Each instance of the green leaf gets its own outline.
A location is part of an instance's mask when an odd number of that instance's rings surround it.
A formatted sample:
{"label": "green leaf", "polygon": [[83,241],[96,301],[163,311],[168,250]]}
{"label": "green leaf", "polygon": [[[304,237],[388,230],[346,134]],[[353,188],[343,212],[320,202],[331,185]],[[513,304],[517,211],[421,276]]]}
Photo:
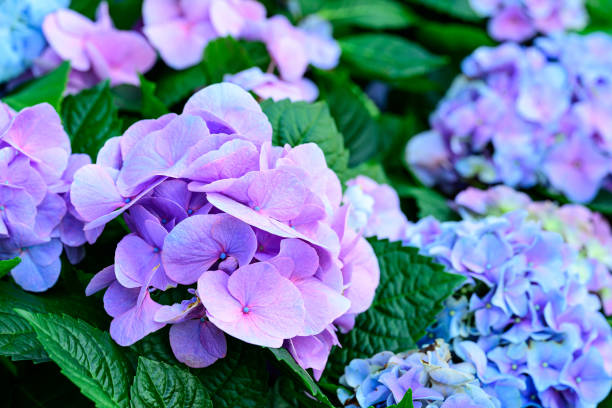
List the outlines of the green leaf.
{"label": "green leaf", "polygon": [[388,407],[389,408],[414,408],[412,395],[412,391],[413,390],[409,389],[408,390],[402,399],[399,404],[395,404]]}
{"label": "green leaf", "polygon": [[177,365],[180,364],[174,356],[169,343],[169,331],[167,327],[148,335],[131,346],[131,349],[140,356],[160,362],[162,362],[173,365]]}
{"label": "green leaf", "polygon": [[[142,6],[143,0],[105,0],[109,5],[109,12],[115,26],[120,29],[125,30],[132,29],[142,15]],[[70,4],[70,8],[84,15],[90,19],[95,20],[97,9],[102,0],[71,0]]]}
{"label": "green leaf", "polygon": [[[612,215],[612,192],[602,189],[593,200],[587,206],[594,211],[599,212],[606,215]],[[550,198],[557,199],[552,197]],[[562,197],[563,202],[564,201]]]}
{"label": "green leaf", "polygon": [[338,26],[352,26],[376,29],[396,29],[408,27],[417,19],[405,6],[392,0],[332,0],[326,2],[320,10],[316,13],[323,18]]}
{"label": "green leaf", "polygon": [[287,144],[294,146],[306,143],[316,143],[324,153],[328,166],[339,175],[346,171],[349,153],[344,147],[342,134],[340,134],[325,102],[319,102],[312,104],[301,102],[291,102],[287,100],[276,102],[269,100],[265,100],[261,104],[263,110],[269,118],[273,128],[273,144],[279,146]]}
{"label": "green leaf", "polygon": [[263,355],[263,349],[251,346],[240,341],[227,337],[228,343],[227,356],[209,367],[193,372],[199,378],[211,397],[215,408],[260,408],[266,405],[268,398],[268,378],[269,374],[266,365],[266,361]]}
{"label": "green leaf", "polygon": [[188,371],[162,362],[157,362],[140,356],[138,365],[131,391],[131,407],[136,408],[212,408],[212,402],[200,381]]}
{"label": "green leaf", "polygon": [[144,118],[157,118],[169,112],[167,108],[161,100],[155,95],[156,84],[147,80],[144,76],[140,75],[140,80],[142,96],[142,110],[141,112]]}
{"label": "green leaf", "polygon": [[16,92],[3,99],[4,102],[14,109],[18,111],[24,108],[45,102],[51,104],[59,113],[62,100],[62,98],[66,88],[70,66],[69,62],[63,62],[57,68],[45,75],[28,82],[22,86],[18,88]]}
{"label": "green leaf", "polygon": [[238,41],[231,37],[223,37],[209,42],[204,52],[202,64],[210,83],[215,83],[222,82],[225,74],[233,74],[254,66],[254,62],[249,55],[247,49]]}
{"label": "green leaf", "polygon": [[418,218],[423,218],[428,216],[432,216],[441,221],[447,221],[456,219],[456,213],[449,207],[447,199],[435,191],[425,187],[411,186],[399,183],[401,184],[395,184],[398,195],[403,198],[411,198],[415,200],[418,208]]}
{"label": "green leaf", "polygon": [[55,295],[50,294],[38,295],[27,293],[12,283],[0,281],[0,355],[9,357],[13,360],[31,360],[35,362],[48,361],[48,357],[38,340],[30,325],[21,317],[15,313],[13,309],[18,308],[38,312],[71,312],[78,311],[80,315],[85,316],[92,321],[101,321],[103,313],[98,306],[94,307],[86,299],[63,293]]}
{"label": "green leaf", "polygon": [[157,97],[161,100],[164,105],[169,107],[188,97],[198,89],[204,87],[207,83],[206,75],[202,65],[197,65],[181,71],[172,71],[161,76],[157,82],[156,93]]}
{"label": "green leaf", "polygon": [[381,271],[380,282],[372,307],[357,317],[354,329],[340,338],[341,348],[336,348],[332,355],[333,361],[332,372],[339,377],[345,367],[352,359],[369,357],[383,350],[399,352],[415,348],[428,327],[443,308],[443,302],[465,278],[458,275],[447,273],[442,265],[435,263],[431,258],[419,255],[416,248],[402,246],[402,242],[390,242],[386,240],[369,239],[377,257]]}
{"label": "green leaf", "polygon": [[17,313],[31,324],[35,331],[38,339],[50,357],[61,369],[63,374],[79,387],[82,393],[94,402],[97,407],[127,407],[129,403],[129,384],[132,375],[128,360],[118,346],[113,342],[108,334],[99,330],[81,320],[64,315],[34,313],[19,309]]}
{"label": "green leaf", "polygon": [[15,267],[21,262],[21,260],[18,256],[14,258],[0,261],[0,278],[1,278],[5,276]]}
{"label": "green leaf", "polygon": [[384,169],[380,163],[376,161],[371,161],[363,163],[356,167],[350,168],[344,173],[342,181],[345,182],[360,175],[367,176],[375,181],[380,184],[389,184],[389,180],[388,180],[386,175]]}
{"label": "green leaf", "polygon": [[345,80],[331,80],[332,85],[325,93],[325,99],[329,107],[331,114],[344,138],[344,144],[350,153],[348,166],[353,167],[359,165],[374,156],[378,151],[380,129],[376,119],[379,113],[377,108],[365,93],[355,84],[346,78]]}
{"label": "green leaf", "polygon": [[94,159],[101,148],[108,139],[121,134],[121,124],[118,117],[117,108],[113,102],[113,97],[107,80],[92,88],[84,90],[75,95],[71,95],[66,98],[62,107],[62,116],[65,128],[71,138],[72,151],[76,153],[87,153]]}
{"label": "green leaf", "polygon": [[409,0],[410,3],[421,5],[429,8],[437,12],[459,18],[468,21],[476,22],[482,20],[471,7],[468,0]]}
{"label": "green leaf", "polygon": [[587,0],[586,3],[587,10],[591,20],[591,24],[598,26],[603,26],[610,30],[611,28],[610,26],[612,22],[612,15],[609,10],[612,10],[612,0]]}
{"label": "green leaf", "polygon": [[459,55],[463,57],[479,47],[484,46],[494,46],[495,42],[491,39],[483,28],[473,26],[465,24],[436,23],[428,21],[419,26],[416,32],[419,43],[423,44],[442,53],[448,54]]}
{"label": "green leaf", "polygon": [[339,42],[342,49],[342,59],[355,69],[360,74],[368,77],[391,81],[403,80],[430,72],[442,66],[446,62],[444,58],[432,54],[420,46],[401,37],[387,34],[359,34],[340,39]]}
{"label": "green leaf", "polygon": [[301,383],[309,394],[322,404],[327,407],[333,408],[333,406],[327,397],[320,389],[316,383],[308,373],[298,364],[287,350],[283,348],[277,349],[268,348],[270,351],[279,362]]}

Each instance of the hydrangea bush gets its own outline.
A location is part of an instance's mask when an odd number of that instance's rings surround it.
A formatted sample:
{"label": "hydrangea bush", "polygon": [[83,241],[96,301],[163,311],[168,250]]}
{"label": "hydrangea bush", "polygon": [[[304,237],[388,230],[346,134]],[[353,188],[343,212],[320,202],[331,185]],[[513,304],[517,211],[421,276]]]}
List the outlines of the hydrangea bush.
{"label": "hydrangea bush", "polygon": [[298,408],[607,407],[612,399],[612,329],[610,128],[611,13],[609,0],[472,0],[450,1],[414,0],[71,0],[0,0],[0,179],[0,377],[4,381],[2,406],[149,407],[215,408],[292,407]]}

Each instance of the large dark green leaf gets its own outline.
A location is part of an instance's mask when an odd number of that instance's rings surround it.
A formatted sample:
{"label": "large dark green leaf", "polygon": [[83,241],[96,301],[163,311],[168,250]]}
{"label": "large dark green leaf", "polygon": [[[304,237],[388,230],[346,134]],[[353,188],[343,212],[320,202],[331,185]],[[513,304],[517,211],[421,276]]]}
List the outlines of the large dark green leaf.
{"label": "large dark green leaf", "polygon": [[344,138],[344,145],[349,151],[349,166],[353,167],[373,157],[378,152],[380,128],[377,121],[378,109],[365,93],[355,84],[346,78],[345,80],[333,80],[331,85],[325,93],[325,99],[337,126]]}
{"label": "large dark green leaf", "polygon": [[169,112],[167,108],[161,100],[156,96],[155,91],[157,86],[154,82],[149,81],[141,75],[140,79],[142,98],[142,114],[144,118],[157,118]]}
{"label": "large dark green leaf", "polygon": [[419,42],[430,48],[446,54],[457,54],[463,57],[469,54],[481,46],[494,46],[495,42],[491,39],[483,28],[473,26],[465,24],[436,23],[428,21],[420,25],[416,33]]}
{"label": "large dark green leaf", "polygon": [[64,62],[54,70],[43,76],[35,79],[18,88],[16,92],[4,98],[3,101],[15,110],[20,110],[26,107],[36,105],[36,104],[46,102],[50,104],[59,112],[62,98],[66,88],[70,66],[69,62]]}
{"label": "large dark green leaf", "polygon": [[[118,28],[124,30],[132,29],[142,15],[142,6],[143,0],[106,0],[109,5],[109,11],[114,24]],[[80,13],[93,20],[96,16],[96,11],[102,0],[72,0],[70,3],[70,8],[79,12]]]}
{"label": "large dark green leaf", "polygon": [[194,371],[212,398],[214,408],[260,408],[266,406],[269,397],[268,372],[262,348],[250,346],[242,342],[228,338],[228,347],[227,356],[209,367]]}
{"label": "large dark green leaf", "polygon": [[297,363],[288,351],[283,348],[278,349],[269,349],[276,359],[279,362],[297,379],[309,394],[313,397],[323,406],[333,408],[333,406],[327,397],[325,396],[311,376],[301,367]]}
{"label": "large dark green leaf", "polygon": [[447,221],[456,219],[456,213],[448,206],[448,201],[445,197],[433,190],[425,187],[407,185],[402,183],[398,184],[394,184],[394,185],[400,197],[414,199],[418,208],[418,219],[423,218],[428,216],[432,216],[441,221]]}
{"label": "large dark green leaf", "polygon": [[443,14],[445,14],[468,21],[478,21],[482,18],[476,14],[471,7],[468,0],[408,0],[409,3],[422,5]]}
{"label": "large dark green leaf", "polygon": [[343,25],[377,29],[383,29],[387,28],[391,29],[404,28],[411,25],[415,21],[416,17],[403,5],[393,0],[329,0],[318,10],[317,14],[336,25]]}
{"label": "large dark green leaf", "polygon": [[172,106],[191,95],[198,89],[204,87],[207,83],[206,73],[202,65],[198,65],[179,71],[171,71],[161,76],[157,82],[155,93],[160,100],[167,106]]}
{"label": "large dark green leaf", "polygon": [[61,369],[63,374],[79,387],[82,393],[94,402],[97,407],[129,407],[129,389],[133,373],[124,352],[116,345],[107,333],[95,328],[84,321],[64,315],[34,313],[17,309],[17,313],[31,324],[35,331],[38,339],[50,357]]}
{"label": "large dark green leaf", "polygon": [[254,61],[249,55],[248,50],[238,41],[231,37],[219,38],[209,43],[205,49],[202,63],[210,83],[215,83],[222,82],[224,75],[238,72],[254,66]]}
{"label": "large dark green leaf", "polygon": [[30,325],[20,316],[14,312],[14,307],[35,312],[50,312],[59,313],[66,312],[77,313],[90,321],[101,322],[103,311],[92,306],[87,300],[75,295],[62,294],[52,294],[36,295],[25,292],[15,285],[7,282],[0,282],[0,355],[9,357],[13,360],[31,360],[35,362],[47,361],[48,357],[37,338]]}
{"label": "large dark green leaf", "polygon": [[332,355],[333,359],[332,374],[339,376],[342,372],[345,365],[355,358],[365,358],[385,350],[400,352],[414,348],[425,333],[425,329],[433,322],[438,313],[442,310],[444,301],[465,278],[445,272],[444,267],[434,262],[431,258],[419,255],[416,248],[406,247],[399,242],[369,239],[377,256],[381,273],[379,286],[371,308],[357,317],[354,329],[340,339],[343,348],[336,348]]}
{"label": "large dark green leaf", "polygon": [[350,65],[362,75],[369,77],[392,81],[399,81],[430,72],[445,64],[445,59],[432,54],[418,45],[398,36],[379,33],[381,34],[361,34],[343,38],[339,40],[342,50],[342,59]]}
{"label": "large dark green leaf", "polygon": [[138,361],[138,365],[131,392],[131,407],[136,408],[212,408],[212,403],[206,391],[200,381],[188,371],[168,364],[140,357]]}
{"label": "large dark green leaf", "polygon": [[65,128],[71,138],[72,151],[76,153],[88,153],[94,160],[100,149],[108,139],[121,134],[121,126],[108,81],[104,81],[92,88],[84,90],[75,95],[68,96],[65,100],[62,107],[62,116]]}
{"label": "large dark green leaf", "polygon": [[319,102],[312,104],[301,102],[293,103],[287,100],[277,102],[267,100],[262,102],[262,108],[268,117],[273,127],[273,144],[279,146],[287,144],[294,146],[306,143],[316,143],[323,151],[329,167],[337,173],[341,174],[347,169],[348,151],[344,148],[343,137],[338,131],[334,121],[325,102]]}

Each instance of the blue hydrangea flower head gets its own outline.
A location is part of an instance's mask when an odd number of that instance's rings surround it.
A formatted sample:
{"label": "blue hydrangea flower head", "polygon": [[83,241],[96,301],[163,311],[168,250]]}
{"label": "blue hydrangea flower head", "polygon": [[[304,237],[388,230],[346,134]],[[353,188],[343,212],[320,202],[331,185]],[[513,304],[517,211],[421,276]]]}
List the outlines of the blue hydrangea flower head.
{"label": "blue hydrangea flower head", "polygon": [[0,0],[0,56],[0,83],[14,78],[23,73],[42,52],[46,43],[41,28],[44,17],[48,14],[60,8],[68,7],[70,0]]}

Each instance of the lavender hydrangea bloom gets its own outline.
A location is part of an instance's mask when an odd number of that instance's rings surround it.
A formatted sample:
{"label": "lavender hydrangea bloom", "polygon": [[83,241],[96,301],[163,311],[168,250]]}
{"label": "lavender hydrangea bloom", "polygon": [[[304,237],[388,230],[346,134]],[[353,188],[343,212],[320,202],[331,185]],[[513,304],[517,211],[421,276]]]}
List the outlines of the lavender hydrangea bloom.
{"label": "lavender hydrangea bloom", "polygon": [[272,72],[264,73],[257,68],[252,68],[234,75],[227,75],[225,80],[236,84],[264,98],[312,101],[318,97],[318,90],[312,82],[303,77],[309,64],[322,69],[332,69],[338,64],[341,50],[331,33],[332,28],[330,23],[315,16],[309,16],[297,27],[291,24],[285,16],[279,15],[266,18],[265,6],[254,0],[215,0],[203,2],[188,2],[176,0],[145,0],[143,6],[144,32],[153,46],[159,51],[162,58],[171,68],[182,69],[198,64],[207,44],[214,39],[229,35],[235,38],[264,42],[273,62],[270,69],[277,68],[279,75],[275,76]]}
{"label": "lavender hydrangea bloom", "polygon": [[79,262],[83,254],[77,249],[89,239],[95,239],[97,231],[92,231],[86,236],[82,233],[83,223],[80,217],[74,214],[69,204],[69,190],[74,171],[88,163],[90,159],[85,155],[71,155],[70,141],[61,124],[61,120],[53,108],[45,103],[26,108],[18,113],[11,111],[6,105],[0,104],[0,108],[5,114],[5,123],[0,125],[0,175],[0,259],[21,258],[21,263],[10,271],[16,282],[26,290],[41,292],[53,287],[59,276],[61,267],[60,256],[64,244],[70,261]]}
{"label": "lavender hydrangea bloom", "polygon": [[610,178],[611,132],[612,106],[609,85],[612,73],[612,37],[601,32],[587,35],[563,34],[553,37],[536,39],[534,46],[522,47],[513,43],[506,43],[494,48],[483,47],[477,50],[462,63],[463,76],[458,78],[431,118],[432,130],[416,136],[407,145],[406,159],[415,174],[427,185],[437,184],[450,191],[456,191],[472,179],[491,185],[501,183],[514,187],[529,188],[541,183],[563,193],[573,202],[590,202]]}
{"label": "lavender hydrangea bloom", "polygon": [[102,2],[97,10],[97,21],[93,22],[76,12],[69,9],[61,9],[47,15],[41,26],[49,46],[35,62],[32,72],[36,76],[42,75],[59,65],[64,60],[70,61],[72,69],[69,78],[67,92],[74,93],[92,86],[104,79],[109,79],[112,85],[126,84],[139,85],[140,81],[138,75],[147,72],[154,65],[156,58],[155,52],[142,35],[135,31],[124,31],[115,29],[108,13],[108,3]]}
{"label": "lavender hydrangea bloom", "polygon": [[471,187],[457,195],[455,202],[465,217],[483,217],[489,215],[501,215],[512,211],[521,210],[527,211],[529,219],[540,222],[543,229],[559,233],[567,244],[578,254],[578,259],[571,265],[577,272],[581,283],[585,284],[591,292],[596,293],[600,297],[603,309],[606,315],[612,314],[612,294],[610,290],[612,283],[612,232],[608,223],[601,214],[594,212],[583,206],[570,204],[560,206],[552,202],[533,202],[528,195],[516,191],[506,186],[497,186],[484,191]]}
{"label": "lavender hydrangea bloom", "polygon": [[15,78],[29,68],[35,59],[39,57],[45,46],[45,40],[41,28],[45,16],[59,8],[68,7],[69,0],[51,0],[42,2],[33,0],[8,0],[3,2],[0,11],[0,54],[3,58],[0,62],[0,83]]}
{"label": "lavender hydrangea bloom", "polygon": [[408,390],[412,390],[414,408],[434,407],[449,408],[456,407],[493,408],[500,407],[500,402],[483,391],[476,375],[476,369],[472,364],[464,362],[458,363],[453,362],[449,345],[439,339],[422,349],[396,354],[389,352],[381,352],[367,359],[356,359],[350,362],[340,380],[341,384],[348,388],[339,388],[338,396],[344,407],[367,408],[373,406],[383,408],[400,402]]}
{"label": "lavender hydrangea bloom", "polygon": [[[328,168],[322,151],[314,144],[279,147],[271,145],[272,130],[268,119],[250,94],[234,84],[222,83],[205,88],[191,97],[180,115],[172,114],[135,123],[122,136],[108,140],[94,164],[85,165],[75,173],[70,195],[75,210],[86,221],[85,232],[99,229],[112,219],[122,214],[131,232],[122,239],[116,248],[114,265],[103,270],[91,280],[87,295],[108,287],[103,298],[105,309],[112,318],[111,337],[121,345],[130,345],[167,324],[171,324],[170,343],[177,358],[191,367],[206,367],[226,354],[226,334],[253,344],[271,347],[286,347],[303,368],[312,368],[316,376],[320,377],[332,347],[338,344],[336,330],[351,330],[356,315],[366,310],[372,302],[379,279],[378,263],[371,247],[359,233],[347,226],[348,206],[341,206],[341,187],[337,176]],[[191,298],[175,305],[163,305],[157,300],[160,292],[197,284]]]}
{"label": "lavender hydrangea bloom", "polygon": [[534,37],[537,33],[550,34],[571,30],[581,30],[586,26],[588,18],[584,0],[470,0],[471,7],[478,15],[491,18],[488,25],[488,31],[494,39],[502,41],[507,40],[521,42]]}
{"label": "lavender hydrangea bloom", "polygon": [[[460,330],[438,330],[437,326],[430,328],[432,335],[447,335],[446,339],[460,358],[472,364],[485,392],[498,398],[503,408],[535,404],[545,407],[594,406],[606,397],[612,386],[612,330],[600,310],[601,304],[598,298],[589,292],[580,275],[574,250],[558,234],[542,230],[540,224],[527,220],[527,212],[515,211],[502,216],[441,223],[430,218],[421,221],[408,230],[405,243],[419,246],[422,253],[433,257],[451,271],[468,277],[467,286],[448,303],[448,309],[442,312],[441,318],[453,311],[461,320],[454,325]],[[491,203],[487,199],[473,201],[478,212]],[[469,299],[467,312],[462,300],[467,292]],[[458,201],[467,202],[465,195]],[[521,201],[515,198],[508,203]],[[493,197],[499,196],[498,189]]]}
{"label": "lavender hydrangea bloom", "polygon": [[408,222],[400,207],[399,197],[390,185],[380,184],[366,176],[360,175],[346,182],[347,188],[343,197],[343,203],[352,205],[349,216],[349,224],[353,229],[362,231],[365,237],[375,236],[380,239],[399,240],[403,235],[408,226]]}
{"label": "lavender hydrangea bloom", "polygon": [[313,102],[318,96],[319,91],[315,84],[306,78],[302,78],[295,82],[291,82],[285,81],[270,73],[263,73],[259,67],[253,67],[233,75],[227,74],[224,77],[224,81],[233,83],[248,91],[252,91],[254,94],[263,99],[271,99],[276,101],[284,99],[288,99],[292,101],[300,101]]}

